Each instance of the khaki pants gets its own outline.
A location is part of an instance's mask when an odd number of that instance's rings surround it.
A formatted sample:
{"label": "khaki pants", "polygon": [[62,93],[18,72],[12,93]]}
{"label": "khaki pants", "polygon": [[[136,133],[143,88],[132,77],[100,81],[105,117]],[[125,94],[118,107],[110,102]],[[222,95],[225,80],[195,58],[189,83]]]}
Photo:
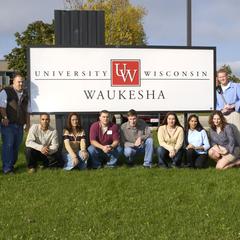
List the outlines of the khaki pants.
{"label": "khaki pants", "polygon": [[[235,147],[234,149],[234,153],[232,154],[228,153],[221,156],[224,157],[228,162],[232,162],[239,158],[240,158],[240,147]],[[223,152],[227,152],[227,149],[225,147],[218,145],[218,148],[220,148],[215,150],[218,151],[219,149]],[[216,147],[212,147],[213,150]]]}

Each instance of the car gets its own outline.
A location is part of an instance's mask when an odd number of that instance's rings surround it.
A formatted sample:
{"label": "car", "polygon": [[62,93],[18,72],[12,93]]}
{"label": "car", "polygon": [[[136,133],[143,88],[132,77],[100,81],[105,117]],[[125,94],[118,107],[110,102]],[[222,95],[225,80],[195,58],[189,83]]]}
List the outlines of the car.
{"label": "car", "polygon": [[[165,114],[160,114],[156,113],[150,114],[151,113],[145,114],[140,113],[139,115],[138,113],[138,118],[143,119],[149,126],[154,127],[158,127],[162,121],[165,116]],[[119,125],[127,121],[127,115],[125,114],[114,114],[113,121],[114,122]]]}

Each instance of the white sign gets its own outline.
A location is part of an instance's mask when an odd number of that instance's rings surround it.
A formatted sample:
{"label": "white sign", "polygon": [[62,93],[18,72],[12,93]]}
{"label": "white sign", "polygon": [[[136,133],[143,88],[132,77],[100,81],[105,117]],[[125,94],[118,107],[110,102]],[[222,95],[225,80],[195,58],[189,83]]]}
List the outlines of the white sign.
{"label": "white sign", "polygon": [[44,48],[32,47],[29,49],[30,63],[30,81],[31,107],[33,112],[50,112],[54,113],[61,112],[98,112],[103,109],[115,112],[127,111],[131,109],[144,112],[159,111],[208,111],[214,109],[214,84],[215,48],[157,48],[153,47],[139,48],[62,48],[50,47]]}

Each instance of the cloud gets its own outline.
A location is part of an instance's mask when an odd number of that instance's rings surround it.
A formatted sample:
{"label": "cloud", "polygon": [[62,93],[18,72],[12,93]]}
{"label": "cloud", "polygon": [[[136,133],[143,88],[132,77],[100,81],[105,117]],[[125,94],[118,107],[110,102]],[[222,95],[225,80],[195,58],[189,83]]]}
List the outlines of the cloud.
{"label": "cloud", "polygon": [[[240,58],[240,47],[239,43],[240,35],[240,26],[239,28],[240,16],[239,12],[240,6],[240,0],[192,0],[192,41],[195,46],[217,46],[217,58],[218,62],[223,62],[227,64],[230,62],[238,62]],[[147,14],[144,20],[144,26],[149,45],[186,45],[186,0],[130,0],[132,4],[143,6],[147,10]],[[2,0],[0,11],[0,59],[14,47],[14,33],[24,31],[29,23],[38,20],[42,20],[49,23],[54,17],[54,9],[63,9],[64,5],[64,0]]]}

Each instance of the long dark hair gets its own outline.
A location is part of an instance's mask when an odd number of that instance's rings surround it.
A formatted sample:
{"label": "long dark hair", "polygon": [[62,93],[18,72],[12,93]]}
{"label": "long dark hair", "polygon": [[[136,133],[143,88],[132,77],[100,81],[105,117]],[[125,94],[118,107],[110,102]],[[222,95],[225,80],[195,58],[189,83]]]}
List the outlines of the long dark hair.
{"label": "long dark hair", "polygon": [[197,122],[197,125],[195,129],[200,132],[201,131],[204,129],[199,120],[199,117],[195,114],[191,114],[188,118],[187,123],[187,127],[185,133],[185,145],[187,146],[189,144],[188,139],[188,130],[190,129],[190,125],[189,123],[192,118],[196,118]]}
{"label": "long dark hair", "polygon": [[167,125],[167,120],[168,116],[173,115],[175,118],[175,126],[179,126],[182,127],[180,123],[176,114],[177,113],[172,112],[168,112],[164,118],[161,125]]}
{"label": "long dark hair", "polygon": [[216,127],[214,123],[213,124],[213,119],[214,115],[218,115],[220,117],[221,121],[221,130],[223,130],[227,124],[227,123],[226,119],[221,111],[213,111],[211,115],[209,116],[209,120],[208,122],[210,126],[211,129],[215,131],[216,131]]}
{"label": "long dark hair", "polygon": [[71,120],[72,116],[76,116],[78,120],[78,124],[76,128],[77,132],[81,132],[83,130],[81,126],[81,123],[79,115],[76,113],[72,112],[71,114],[70,112],[67,118],[66,129],[71,133],[73,132],[72,123],[71,125]]}
{"label": "long dark hair", "polygon": [[195,129],[200,132],[200,131],[204,129],[199,120],[199,118],[196,114],[192,114],[188,117],[187,124],[188,122],[186,131],[187,133],[190,128],[190,125],[189,123],[193,117],[194,118],[197,120],[197,125]]}

